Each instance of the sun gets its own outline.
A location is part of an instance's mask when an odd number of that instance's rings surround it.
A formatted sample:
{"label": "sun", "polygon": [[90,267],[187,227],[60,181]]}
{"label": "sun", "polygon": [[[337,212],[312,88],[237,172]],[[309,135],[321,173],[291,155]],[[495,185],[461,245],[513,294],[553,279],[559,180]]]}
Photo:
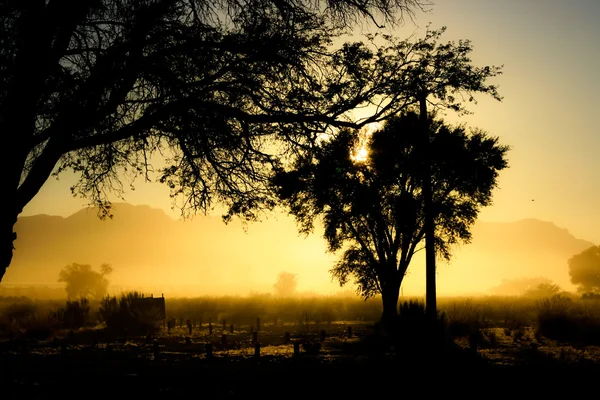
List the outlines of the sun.
{"label": "sun", "polygon": [[351,156],[352,161],[357,162],[365,162],[368,158],[368,149],[363,146],[362,146],[357,149],[353,153]]}

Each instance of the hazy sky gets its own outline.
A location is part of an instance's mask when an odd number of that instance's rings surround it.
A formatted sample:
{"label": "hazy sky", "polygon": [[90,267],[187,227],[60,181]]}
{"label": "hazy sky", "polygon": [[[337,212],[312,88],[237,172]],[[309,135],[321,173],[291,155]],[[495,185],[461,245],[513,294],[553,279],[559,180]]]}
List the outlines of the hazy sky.
{"label": "hazy sky", "polygon": [[[477,65],[504,65],[504,74],[495,80],[504,99],[502,103],[484,98],[470,108],[476,114],[466,117],[447,116],[449,122],[463,122],[487,131],[512,148],[508,155],[510,168],[500,174],[499,186],[494,195],[494,205],[482,211],[479,219],[487,221],[513,221],[525,218],[540,218],[567,229],[578,238],[600,243],[600,130],[597,123],[600,112],[597,97],[600,92],[600,23],[600,0],[436,0],[429,13],[418,13],[414,23],[409,22],[394,33],[405,36],[414,32],[420,36],[429,22],[434,29],[447,25],[446,40],[470,39],[474,45],[473,62]],[[66,173],[59,181],[51,180],[25,209],[22,215],[45,214],[68,216],[87,204],[85,200],[72,198],[69,190],[74,178]],[[140,182],[135,191],[127,193],[125,200],[133,204],[145,204],[171,211],[168,189],[158,184],[144,184]]]}

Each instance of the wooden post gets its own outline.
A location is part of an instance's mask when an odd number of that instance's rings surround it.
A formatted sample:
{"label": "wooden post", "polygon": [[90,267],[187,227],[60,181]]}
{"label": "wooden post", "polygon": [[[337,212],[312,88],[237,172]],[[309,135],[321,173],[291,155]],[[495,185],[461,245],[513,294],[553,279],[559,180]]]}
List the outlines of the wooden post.
{"label": "wooden post", "polygon": [[227,320],[223,319],[223,326],[222,331],[225,332],[226,330],[226,321]]}
{"label": "wooden post", "polygon": [[256,318],[256,331],[259,332],[260,330],[260,318],[258,318],[260,317]]}
{"label": "wooden post", "polygon": [[187,320],[187,324],[189,336],[190,335],[192,334],[193,325],[191,320]]}
{"label": "wooden post", "polygon": [[185,339],[185,343],[186,345],[190,345],[191,343],[191,338],[188,336],[186,336]]}
{"label": "wooden post", "polygon": [[294,351],[294,355],[297,356],[299,355],[300,349],[300,344],[298,342],[294,342],[293,345]]}
{"label": "wooden post", "polygon": [[207,343],[209,344],[206,344],[206,356],[208,357],[212,357],[213,355],[213,345],[211,343]]}
{"label": "wooden post", "polygon": [[255,350],[254,354],[256,358],[259,358],[260,356],[260,347],[261,347],[260,343],[255,343]]}
{"label": "wooden post", "polygon": [[286,343],[286,344],[290,342],[290,332],[285,331],[287,332],[284,333],[284,343]]}
{"label": "wooden post", "polygon": [[159,360],[159,345],[158,340],[154,340],[153,345],[154,362]]}
{"label": "wooden post", "polygon": [[222,334],[221,340],[221,344],[224,346],[228,345],[227,344],[227,336],[226,334]]}
{"label": "wooden post", "polygon": [[234,332],[234,325],[232,324],[230,324],[230,334],[233,334]]}
{"label": "wooden post", "polygon": [[209,319],[209,327],[208,325],[209,331],[209,335],[212,335],[213,331],[211,319]]}
{"label": "wooden post", "polygon": [[348,327],[347,328],[347,337],[350,338],[352,337],[352,327],[350,326]]}
{"label": "wooden post", "polygon": [[252,341],[254,344],[258,343],[258,332],[252,332]]}

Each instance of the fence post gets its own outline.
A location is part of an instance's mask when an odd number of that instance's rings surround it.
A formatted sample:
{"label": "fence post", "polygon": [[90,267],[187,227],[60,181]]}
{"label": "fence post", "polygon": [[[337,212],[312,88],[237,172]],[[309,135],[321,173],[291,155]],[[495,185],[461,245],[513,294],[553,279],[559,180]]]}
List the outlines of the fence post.
{"label": "fence post", "polygon": [[259,316],[256,320],[256,330],[257,332],[260,331],[260,320]]}
{"label": "fence post", "polygon": [[260,347],[261,347],[260,343],[255,343],[255,350],[254,354],[256,358],[259,358],[260,356]]}
{"label": "fence post", "polygon": [[154,362],[159,360],[159,345],[158,340],[154,340],[153,345]]}
{"label": "fence post", "polygon": [[294,342],[293,346],[294,350],[294,356],[298,356],[300,351],[300,344],[298,342]]}

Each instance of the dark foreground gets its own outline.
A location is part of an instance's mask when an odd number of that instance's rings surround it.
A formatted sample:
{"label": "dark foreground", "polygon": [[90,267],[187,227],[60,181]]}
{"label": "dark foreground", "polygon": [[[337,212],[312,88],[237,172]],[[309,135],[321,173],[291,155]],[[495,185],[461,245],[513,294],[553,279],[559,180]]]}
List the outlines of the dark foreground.
{"label": "dark foreground", "polygon": [[143,399],[156,398],[160,399],[222,397],[251,399],[258,398],[301,398],[312,399],[327,398],[354,399],[401,395],[415,397],[441,396],[475,398],[521,398],[527,395],[542,396],[591,391],[596,397],[600,368],[593,366],[567,366],[538,364],[503,366],[489,364],[476,355],[458,352],[450,355],[412,360],[388,356],[329,358],[302,354],[298,357],[265,356],[258,359],[250,357],[219,357],[169,361],[128,358],[120,356],[91,359],[56,355],[48,356],[29,354],[1,354],[2,399],[131,398]]}

